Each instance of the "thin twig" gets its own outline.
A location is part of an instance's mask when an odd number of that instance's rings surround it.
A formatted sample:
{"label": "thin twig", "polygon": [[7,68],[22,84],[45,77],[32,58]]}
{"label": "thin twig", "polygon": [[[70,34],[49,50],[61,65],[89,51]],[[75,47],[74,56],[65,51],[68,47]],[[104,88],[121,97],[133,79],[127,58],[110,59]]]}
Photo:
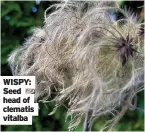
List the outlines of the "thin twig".
{"label": "thin twig", "polygon": [[129,104],[131,108],[132,107],[134,110],[138,110],[144,113],[144,109],[137,107],[131,104]]}
{"label": "thin twig", "polygon": [[115,126],[119,121],[123,115],[124,115],[128,108],[128,106],[126,105],[124,105],[119,115],[114,121],[112,125],[108,131],[111,132],[112,132]]}
{"label": "thin twig", "polygon": [[133,104],[131,104],[128,100],[123,102],[128,105],[130,110],[138,110],[144,113],[144,109],[137,107],[137,96],[135,96]]}
{"label": "thin twig", "polygon": [[128,105],[131,109],[132,110],[138,110],[144,113],[144,109],[140,108],[135,105],[133,105],[130,103],[128,103]]}

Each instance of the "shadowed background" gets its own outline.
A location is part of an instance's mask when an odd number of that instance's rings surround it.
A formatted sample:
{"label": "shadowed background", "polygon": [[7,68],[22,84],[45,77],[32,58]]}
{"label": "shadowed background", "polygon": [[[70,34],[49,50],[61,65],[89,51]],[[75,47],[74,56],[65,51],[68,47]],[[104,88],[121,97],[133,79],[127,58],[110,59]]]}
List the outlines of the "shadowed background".
{"label": "shadowed background", "polygon": [[[44,13],[45,9],[49,7],[51,5],[59,2],[43,1],[37,0],[35,1],[26,1],[28,2],[20,1],[2,1],[1,4],[1,75],[4,76],[11,76],[12,74],[8,65],[7,60],[8,56],[16,47],[20,46],[24,42],[26,38],[32,34],[33,28],[38,26],[39,27],[43,26],[44,17]],[[39,115],[38,117],[33,117],[33,124],[31,125],[16,125],[2,126],[2,131],[67,131],[68,125],[68,123],[69,119],[66,123],[65,121],[66,109],[62,107],[57,110],[55,114],[48,116],[48,112],[49,114],[53,109],[54,104],[53,103],[47,104],[40,103],[39,106],[40,106]],[[117,131],[144,131],[144,115],[142,112],[138,111],[128,111],[125,115],[119,122],[116,126],[114,130]],[[143,20],[143,6],[143,1],[121,1],[119,2],[118,2],[121,7],[125,6],[131,10],[139,16],[142,16],[142,22]],[[94,124],[92,130],[96,131],[100,130],[104,123],[111,117],[108,116],[110,115],[99,118]],[[138,107],[143,108],[144,106],[144,93],[142,92],[138,94]],[[82,126],[83,120],[82,122],[78,127],[76,130],[82,131]],[[121,13],[115,16],[120,19],[121,15]]]}

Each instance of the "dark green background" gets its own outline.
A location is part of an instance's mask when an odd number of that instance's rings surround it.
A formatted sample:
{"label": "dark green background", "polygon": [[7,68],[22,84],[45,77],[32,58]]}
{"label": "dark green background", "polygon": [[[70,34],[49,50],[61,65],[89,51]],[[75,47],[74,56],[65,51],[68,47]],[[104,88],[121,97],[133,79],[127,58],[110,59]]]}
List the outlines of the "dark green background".
{"label": "dark green background", "polygon": [[[44,17],[44,13],[45,9],[56,2],[45,1],[41,2],[38,4],[36,4],[36,1],[29,1],[25,2],[21,1],[18,2],[14,1],[2,1],[1,4],[1,72],[2,76],[7,76],[12,75],[9,67],[7,63],[7,60],[8,56],[13,50],[24,42],[26,38],[32,34],[32,29],[35,27],[39,26],[43,26]],[[17,125],[2,126],[2,130],[5,131],[63,131],[67,130],[68,124],[65,120],[66,109],[62,107],[58,109],[54,115],[48,117],[48,113],[52,111],[54,104],[45,104],[39,103],[40,108],[39,115],[38,117],[33,117],[33,125],[25,125],[21,126]],[[144,115],[142,112],[138,111],[128,111],[125,115],[116,126],[114,130],[119,131],[143,131],[144,129]],[[121,1],[120,4],[123,8],[125,6],[130,8],[139,15],[141,14],[142,8],[136,8],[143,5],[143,2],[139,1],[135,2],[136,1],[125,2]],[[95,122],[92,129],[96,131],[100,129],[103,125],[108,118],[109,120],[109,114],[108,116],[102,117]],[[143,92],[138,95],[138,107],[143,108],[144,106],[144,96]],[[82,130],[82,122],[79,127],[75,130]],[[38,10],[33,12],[32,9],[36,9]],[[120,17],[119,14],[118,17]]]}

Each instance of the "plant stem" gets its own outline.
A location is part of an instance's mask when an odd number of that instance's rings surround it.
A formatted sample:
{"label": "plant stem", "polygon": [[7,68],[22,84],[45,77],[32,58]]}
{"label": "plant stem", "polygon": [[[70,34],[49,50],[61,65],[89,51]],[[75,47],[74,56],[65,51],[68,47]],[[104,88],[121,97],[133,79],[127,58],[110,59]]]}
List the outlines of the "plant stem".
{"label": "plant stem", "polygon": [[91,117],[92,113],[92,110],[88,110],[88,111],[85,115],[85,119],[83,127],[83,132],[90,131],[91,131],[91,127],[89,122],[90,122]]}

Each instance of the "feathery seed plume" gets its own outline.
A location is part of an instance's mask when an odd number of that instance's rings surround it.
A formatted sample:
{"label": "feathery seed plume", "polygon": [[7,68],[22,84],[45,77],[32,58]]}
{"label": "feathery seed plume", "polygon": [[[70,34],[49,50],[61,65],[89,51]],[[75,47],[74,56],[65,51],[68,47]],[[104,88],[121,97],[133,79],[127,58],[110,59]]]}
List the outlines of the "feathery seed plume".
{"label": "feathery seed plume", "polygon": [[[124,102],[127,101],[131,103],[136,94],[143,89],[144,82],[144,73],[143,62],[144,58],[143,43],[143,38],[140,34],[142,23],[131,13],[119,8],[115,2],[105,1],[107,2],[102,1],[90,2],[68,1],[67,3],[63,3],[56,4],[47,9],[45,13],[45,22],[43,28],[36,28],[32,36],[27,39],[25,43],[11,54],[8,60],[14,75],[31,75],[36,76],[37,84],[35,99],[37,100],[49,100],[52,94],[56,97],[52,100],[56,102],[56,108],[67,102],[68,108],[67,116],[73,116],[68,129],[72,130],[77,126],[86,115],[86,113],[90,112],[89,123],[90,125],[92,120],[106,114],[114,114],[118,117],[120,111],[117,109],[124,106]],[[112,19],[111,16],[116,11],[121,12],[124,16],[124,18],[117,20]],[[48,10],[55,7],[57,9],[51,13],[47,15]]]}

